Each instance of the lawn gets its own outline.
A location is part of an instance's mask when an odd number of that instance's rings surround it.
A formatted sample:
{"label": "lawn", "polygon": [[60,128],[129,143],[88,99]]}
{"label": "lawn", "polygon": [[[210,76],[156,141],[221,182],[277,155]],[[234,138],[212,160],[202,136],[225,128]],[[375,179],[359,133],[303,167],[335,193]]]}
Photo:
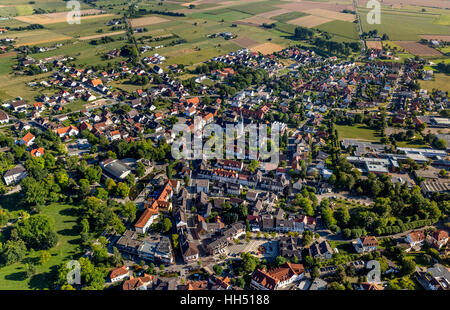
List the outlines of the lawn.
{"label": "lawn", "polygon": [[427,81],[421,80],[420,79],[419,83],[422,89],[427,89],[430,93],[434,87],[435,88],[444,91],[450,92],[450,76],[442,73],[435,73],[434,76],[434,80]]}
{"label": "lawn", "polygon": [[359,140],[375,142],[379,142],[380,140],[376,131],[367,127],[363,125],[347,126],[349,125],[336,125],[336,129],[338,130],[339,140],[346,139],[355,139]]}
{"label": "lawn", "polygon": [[[42,208],[42,213],[47,215],[53,218],[55,222],[55,227],[59,237],[59,240],[56,246],[50,250],[51,256],[50,260],[42,265],[39,264],[39,252],[29,253],[22,263],[17,263],[1,268],[0,269],[0,290],[16,290],[39,289],[52,288],[52,272],[54,268],[62,262],[73,258],[77,259],[78,253],[77,247],[79,236],[77,225],[78,219],[76,215],[76,210],[74,206],[70,205],[65,205],[53,204]],[[24,267],[24,263],[33,263],[37,265],[36,269],[37,273],[29,279],[26,278],[26,273]]]}

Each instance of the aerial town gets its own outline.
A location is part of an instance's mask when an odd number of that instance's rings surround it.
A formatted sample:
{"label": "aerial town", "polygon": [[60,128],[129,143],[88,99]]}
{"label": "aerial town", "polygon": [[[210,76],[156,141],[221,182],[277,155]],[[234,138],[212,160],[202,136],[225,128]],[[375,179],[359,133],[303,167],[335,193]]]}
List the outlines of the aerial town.
{"label": "aerial town", "polygon": [[[381,24],[378,31],[367,26],[365,1],[274,1],[268,6],[267,0],[231,1],[124,1],[114,0],[82,1],[81,25],[66,25],[64,0],[24,1],[0,1],[0,64],[0,290],[380,290],[450,290],[450,192],[449,13],[439,13],[450,7],[447,1],[416,1],[409,7],[396,7],[398,0],[383,1],[383,10],[409,11],[446,18],[442,23],[433,23],[422,37],[401,39]],[[216,152],[226,148],[226,157],[174,157],[177,141],[190,149],[191,135],[201,143],[200,150],[211,144]],[[265,125],[268,139],[252,143],[247,129]],[[259,156],[265,147],[277,153],[278,161],[269,161]],[[231,146],[219,143],[231,127]],[[353,40],[338,31],[354,31]],[[57,40],[49,34],[67,37]],[[276,127],[280,136],[273,139]]]}

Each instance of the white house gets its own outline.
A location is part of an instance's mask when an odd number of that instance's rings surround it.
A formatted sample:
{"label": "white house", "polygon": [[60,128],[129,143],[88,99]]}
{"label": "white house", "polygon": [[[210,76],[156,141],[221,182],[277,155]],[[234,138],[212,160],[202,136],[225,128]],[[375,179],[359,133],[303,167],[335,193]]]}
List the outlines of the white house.
{"label": "white house", "polygon": [[8,186],[12,184],[15,184],[19,182],[24,178],[27,177],[27,172],[23,166],[19,165],[14,168],[7,171],[5,173],[3,176],[6,185]]}

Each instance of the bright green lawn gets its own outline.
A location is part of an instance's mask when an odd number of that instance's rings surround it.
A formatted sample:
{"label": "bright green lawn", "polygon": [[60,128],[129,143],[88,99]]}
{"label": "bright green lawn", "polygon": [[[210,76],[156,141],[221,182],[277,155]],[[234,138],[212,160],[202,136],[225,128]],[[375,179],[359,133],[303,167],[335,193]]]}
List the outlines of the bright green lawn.
{"label": "bright green lawn", "polygon": [[376,131],[367,127],[363,125],[351,126],[336,125],[336,129],[338,130],[339,140],[346,139],[353,139],[378,142],[380,139],[377,135]]}
{"label": "bright green lawn", "polygon": [[[42,265],[39,264],[39,251],[27,256],[22,263],[17,263],[1,268],[0,269],[0,290],[18,290],[37,289],[52,288],[52,282],[51,271],[62,262],[74,258],[78,258],[77,246],[79,238],[79,233],[76,226],[78,220],[75,207],[70,205],[63,205],[53,204],[42,208],[42,213],[54,218],[56,228],[59,238],[58,244],[50,250],[51,256],[50,260],[46,263]],[[26,280],[24,265],[25,262],[37,264],[37,274]]]}

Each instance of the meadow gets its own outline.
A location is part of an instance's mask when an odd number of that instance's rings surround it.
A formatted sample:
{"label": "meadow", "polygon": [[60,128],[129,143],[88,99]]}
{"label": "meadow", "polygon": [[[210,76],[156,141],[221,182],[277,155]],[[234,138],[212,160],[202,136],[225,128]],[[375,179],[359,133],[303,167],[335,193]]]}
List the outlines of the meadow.
{"label": "meadow", "polygon": [[387,34],[390,40],[409,40],[416,41],[420,40],[420,34],[435,34],[448,35],[450,32],[450,26],[439,24],[434,23],[437,18],[439,18],[440,14],[430,13],[414,12],[394,10],[390,10],[383,7],[381,14],[381,25],[374,24],[372,25],[367,23],[367,17],[368,9],[361,7],[359,9],[363,30],[366,32],[377,29],[379,34]]}

